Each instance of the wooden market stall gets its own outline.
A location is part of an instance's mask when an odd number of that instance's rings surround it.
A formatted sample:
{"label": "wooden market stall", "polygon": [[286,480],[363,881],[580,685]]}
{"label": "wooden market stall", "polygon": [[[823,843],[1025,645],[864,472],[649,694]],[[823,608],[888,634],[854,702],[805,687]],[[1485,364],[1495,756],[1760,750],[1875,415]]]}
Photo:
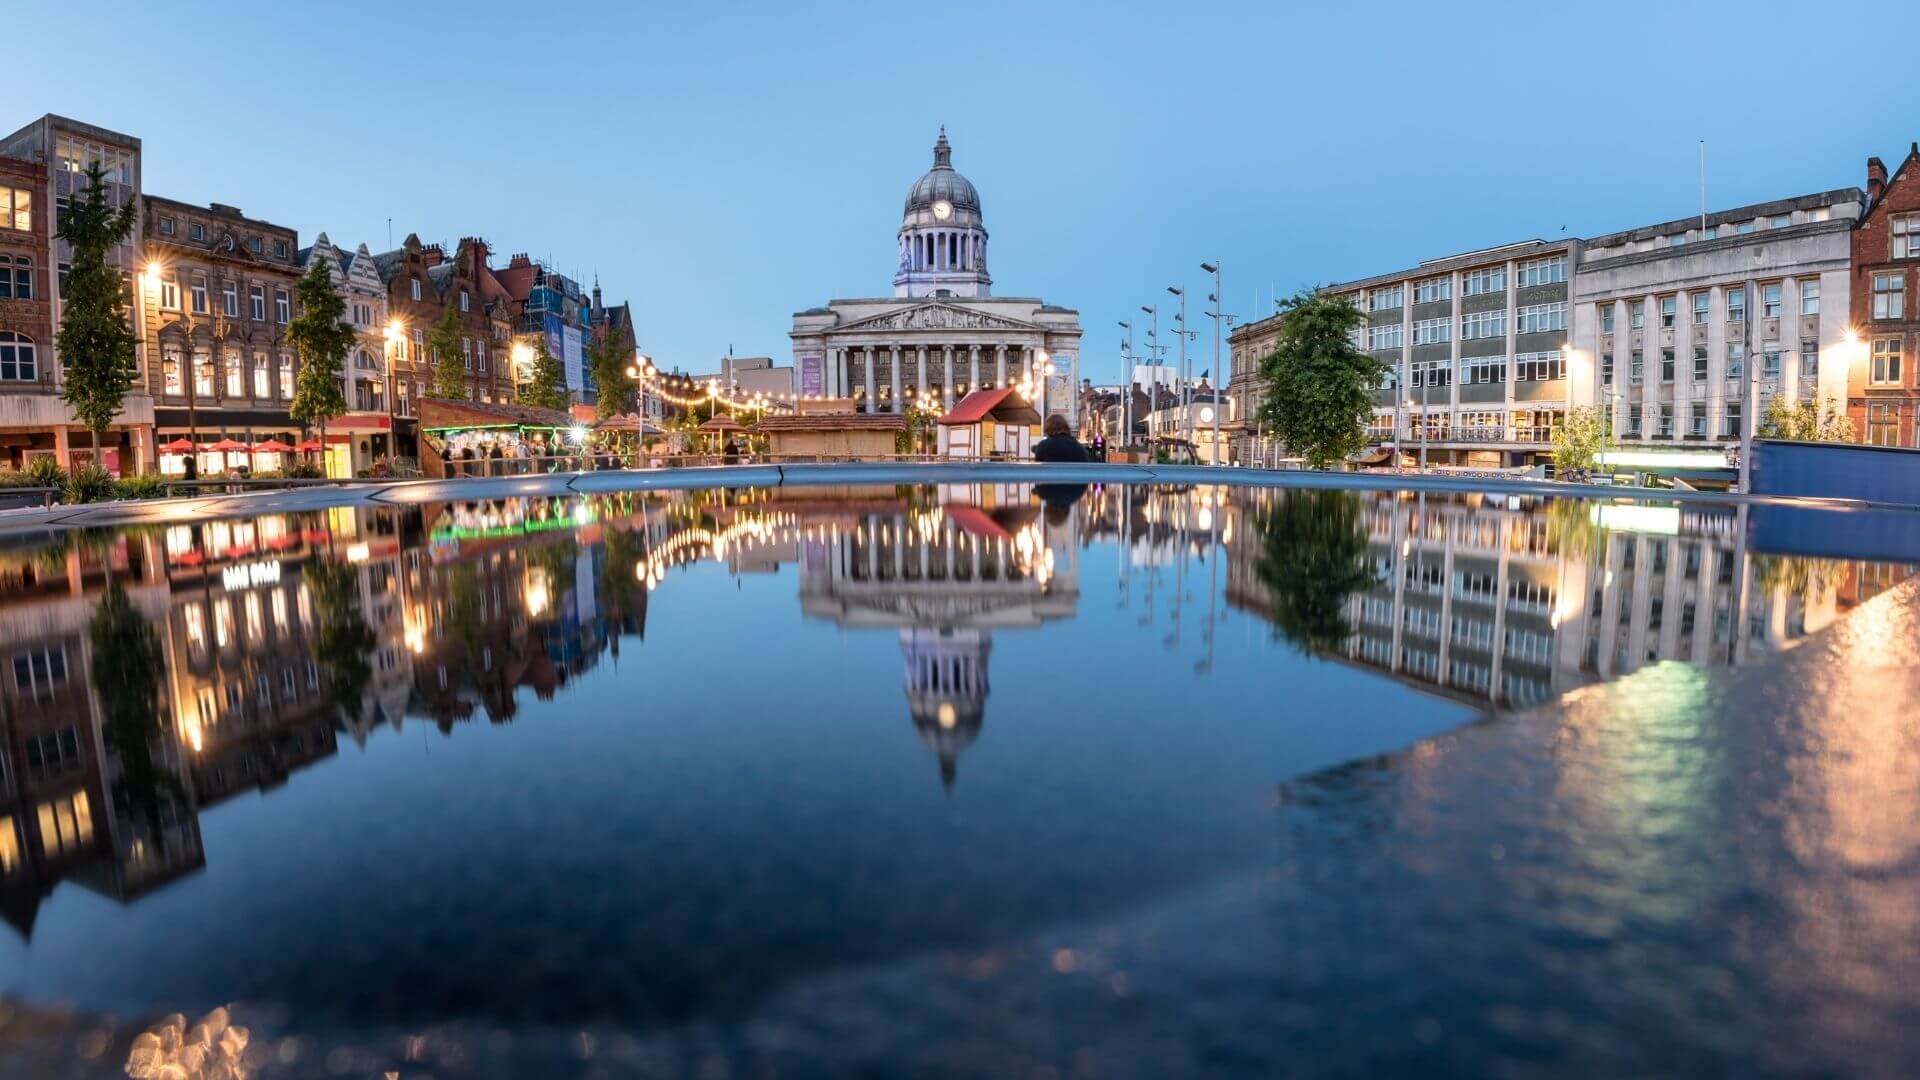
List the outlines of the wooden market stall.
{"label": "wooden market stall", "polygon": [[1011,388],[973,391],[961,399],[952,410],[938,419],[939,436],[938,451],[941,457],[964,458],[998,457],[1023,459],[1029,457],[1041,423],[1041,415]]}

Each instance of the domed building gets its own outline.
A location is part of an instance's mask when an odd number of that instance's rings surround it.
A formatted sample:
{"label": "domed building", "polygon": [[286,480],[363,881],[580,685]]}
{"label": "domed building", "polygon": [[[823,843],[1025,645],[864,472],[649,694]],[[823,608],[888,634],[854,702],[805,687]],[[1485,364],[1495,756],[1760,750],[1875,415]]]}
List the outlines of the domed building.
{"label": "domed building", "polygon": [[1015,385],[1046,363],[1053,369],[1034,404],[1076,420],[1080,328],[1076,311],[1034,298],[992,296],[987,254],[988,236],[979,191],[953,167],[953,150],[943,127],[934,145],[932,166],[908,188],[897,237],[893,297],[836,300],[796,313],[790,334],[801,395],[846,400],[856,412],[896,413],[929,396],[948,406],[970,391]]}

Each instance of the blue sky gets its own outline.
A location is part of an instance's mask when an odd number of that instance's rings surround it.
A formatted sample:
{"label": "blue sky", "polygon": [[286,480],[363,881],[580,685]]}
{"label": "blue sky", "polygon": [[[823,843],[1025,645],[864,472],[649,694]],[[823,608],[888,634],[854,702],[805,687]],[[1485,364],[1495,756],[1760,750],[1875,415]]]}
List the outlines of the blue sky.
{"label": "blue sky", "polygon": [[162,28],[151,4],[97,4],[111,30],[90,52],[101,73],[81,78],[71,68],[74,9],[41,3],[10,14],[9,128],[52,110],[142,137],[147,191],[195,202],[217,201],[348,245],[416,232],[429,241],[483,234],[501,259],[523,249],[634,303],[644,348],[668,366],[707,371],[725,350],[787,358],[790,314],[833,297],[889,295],[901,203],[943,122],[984,203],[996,293],[1041,296],[1082,311],[1084,374],[1117,376],[1118,321],[1182,283],[1204,297],[1200,260],[1224,262],[1227,310],[1245,316],[1300,285],[1391,270],[1432,256],[1526,238],[1605,232],[1697,211],[1697,139],[1708,139],[1710,202],[1717,208],[1860,183],[1869,154],[1894,162],[1920,134],[1920,85],[1894,53],[1871,64],[1839,11],[1762,1],[1731,5],[1343,4],[598,4],[549,5],[355,4],[173,5]]}

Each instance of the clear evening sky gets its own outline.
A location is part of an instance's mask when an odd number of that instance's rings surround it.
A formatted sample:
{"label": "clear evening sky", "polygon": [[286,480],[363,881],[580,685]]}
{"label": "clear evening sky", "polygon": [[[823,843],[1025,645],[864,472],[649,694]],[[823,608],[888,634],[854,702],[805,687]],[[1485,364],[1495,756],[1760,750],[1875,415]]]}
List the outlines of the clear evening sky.
{"label": "clear evening sky", "polygon": [[982,192],[996,293],[1042,297],[1082,312],[1085,375],[1116,378],[1119,321],[1180,283],[1205,296],[1200,260],[1223,261],[1229,313],[1269,312],[1271,291],[1397,269],[1426,258],[1525,238],[1608,232],[1698,211],[1697,144],[1707,139],[1709,199],[1715,209],[1864,182],[1864,159],[1876,153],[1893,166],[1920,132],[1920,85],[1910,68],[1913,21],[1900,4],[1863,8],[1793,4],[1144,4],[474,3],[60,4],[31,0],[8,13],[8,130],[50,110],[143,138],[146,191],[197,203],[218,201],[348,246],[418,233],[428,241],[485,235],[500,261],[523,249],[635,306],[642,347],[666,366],[704,372],[728,349],[788,359],[790,314],[835,297],[890,295],[901,203],[944,122],[958,167]]}

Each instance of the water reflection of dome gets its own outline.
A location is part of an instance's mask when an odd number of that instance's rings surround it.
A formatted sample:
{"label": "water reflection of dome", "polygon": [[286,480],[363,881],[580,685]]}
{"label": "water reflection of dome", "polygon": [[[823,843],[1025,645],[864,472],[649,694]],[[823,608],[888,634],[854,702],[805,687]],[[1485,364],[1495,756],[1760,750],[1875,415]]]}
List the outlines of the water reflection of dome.
{"label": "water reflection of dome", "polygon": [[992,638],[985,631],[944,628],[910,628],[901,631],[901,644],[906,666],[905,689],[915,730],[937,757],[943,787],[950,790],[954,782],[958,756],[975,741],[981,729],[988,690],[987,660]]}

